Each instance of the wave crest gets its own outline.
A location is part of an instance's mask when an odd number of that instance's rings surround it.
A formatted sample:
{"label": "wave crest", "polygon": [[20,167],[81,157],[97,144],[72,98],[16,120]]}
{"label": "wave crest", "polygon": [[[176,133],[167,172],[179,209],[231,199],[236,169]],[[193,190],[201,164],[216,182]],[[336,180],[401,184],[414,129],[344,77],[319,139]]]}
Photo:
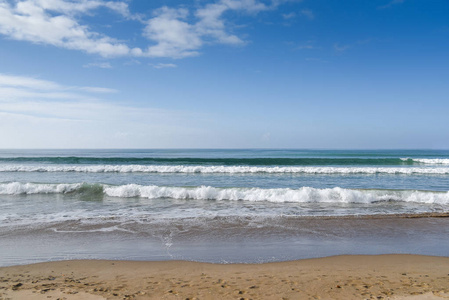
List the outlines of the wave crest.
{"label": "wave crest", "polygon": [[420,158],[416,158],[410,159],[412,158],[407,158],[405,159],[401,159],[405,161],[411,161],[426,164],[436,164],[449,165],[449,159],[430,159]]}
{"label": "wave crest", "polygon": [[442,175],[449,174],[449,167],[292,167],[279,167],[243,166],[196,166],[176,165],[172,166],[168,165],[86,165],[82,166],[76,165],[61,165],[57,166],[41,165],[0,165],[0,172],[73,172],[96,173],[204,173],[239,174],[262,173],[279,173],[302,174],[402,174],[406,175],[415,174],[423,174],[427,175],[431,174]]}
{"label": "wave crest", "polygon": [[434,204],[449,204],[449,192],[440,192],[405,190],[360,190],[346,189],[338,187],[321,189],[309,187],[302,187],[297,189],[283,188],[270,189],[254,188],[220,188],[208,186],[192,187],[182,187],[146,186],[134,184],[115,186],[95,184],[91,185],[82,183],[68,184],[47,184],[14,182],[0,184],[0,194],[5,195],[36,194],[46,194],[87,193],[93,195],[101,194],[111,197],[129,198],[138,197],[150,199],[161,199],[166,198],[175,199],[208,200],[249,201],[254,202],[258,201],[304,203],[360,203],[365,204],[390,201],[397,201]]}
{"label": "wave crest", "polygon": [[9,195],[32,194],[63,194],[73,192],[79,190],[84,185],[79,183],[73,184],[47,184],[29,183],[25,183],[14,182],[10,183],[6,183],[0,184],[0,195]]}

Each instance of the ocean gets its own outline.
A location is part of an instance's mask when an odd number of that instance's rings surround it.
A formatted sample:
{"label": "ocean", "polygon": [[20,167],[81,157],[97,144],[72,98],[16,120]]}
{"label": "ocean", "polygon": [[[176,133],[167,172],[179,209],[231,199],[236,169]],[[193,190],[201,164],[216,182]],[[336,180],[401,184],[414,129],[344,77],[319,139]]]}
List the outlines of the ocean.
{"label": "ocean", "polygon": [[346,254],[408,253],[449,256],[449,218],[445,217],[449,210],[449,150],[308,150],[242,149],[235,150],[187,149],[140,150],[0,150],[0,266],[66,259],[192,260],[225,263],[254,263]]}

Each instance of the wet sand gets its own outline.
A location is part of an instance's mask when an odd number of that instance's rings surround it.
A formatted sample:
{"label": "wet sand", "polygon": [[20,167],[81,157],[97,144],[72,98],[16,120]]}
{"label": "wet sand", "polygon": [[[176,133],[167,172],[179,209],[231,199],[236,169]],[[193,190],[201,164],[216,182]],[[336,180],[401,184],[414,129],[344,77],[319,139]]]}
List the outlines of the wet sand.
{"label": "wet sand", "polygon": [[263,299],[449,299],[449,258],[426,256],[397,254],[368,256],[354,255],[261,264],[216,264],[180,261],[169,261],[155,262],[87,260],[53,262],[0,268],[0,299],[93,299]]}

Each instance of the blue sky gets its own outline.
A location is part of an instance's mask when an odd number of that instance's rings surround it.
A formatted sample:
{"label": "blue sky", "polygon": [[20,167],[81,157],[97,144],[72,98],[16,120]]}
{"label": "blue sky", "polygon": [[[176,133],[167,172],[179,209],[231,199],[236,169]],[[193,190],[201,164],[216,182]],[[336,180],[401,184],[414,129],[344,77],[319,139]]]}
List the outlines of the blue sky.
{"label": "blue sky", "polygon": [[165,1],[129,0],[117,1],[95,0],[0,0],[0,148],[325,148],[449,148],[449,1],[380,0],[376,1],[267,0]]}

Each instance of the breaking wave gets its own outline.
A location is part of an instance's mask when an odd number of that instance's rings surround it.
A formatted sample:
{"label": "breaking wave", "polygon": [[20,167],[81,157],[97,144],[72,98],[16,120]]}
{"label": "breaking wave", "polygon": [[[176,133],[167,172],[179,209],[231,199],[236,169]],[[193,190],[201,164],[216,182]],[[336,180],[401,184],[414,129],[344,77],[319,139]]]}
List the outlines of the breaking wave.
{"label": "breaking wave", "polygon": [[258,166],[199,166],[177,165],[54,165],[0,165],[0,172],[73,172],[96,173],[209,173],[207,174],[216,173],[240,174],[249,173],[285,173],[308,174],[407,174],[424,174],[428,175],[435,174],[449,174],[449,167],[311,167],[277,166],[268,167]]}
{"label": "breaking wave", "polygon": [[409,162],[409,161],[416,162],[426,164],[436,164],[449,165],[449,159],[440,159],[436,158],[432,159],[418,158],[401,158],[402,161]]}
{"label": "breaking wave", "polygon": [[4,183],[0,184],[0,195],[9,195],[32,194],[64,194],[73,192],[80,191],[83,186],[91,188],[95,185],[88,185],[79,183],[73,184],[49,184],[29,183],[25,183],[13,182],[11,183]]}
{"label": "breaking wave", "polygon": [[380,202],[410,202],[432,204],[449,204],[449,192],[418,191],[412,190],[365,190],[345,189],[340,187],[321,189],[309,187],[302,187],[297,189],[283,188],[270,189],[256,188],[220,188],[208,186],[192,187],[181,187],[147,186],[132,184],[116,186],[96,184],[85,184],[81,183],[69,184],[52,184],[11,182],[0,184],[0,195],[38,194],[59,194],[78,193],[99,194],[110,197],[159,199],[168,198],[172,199],[245,201],[258,202],[256,201],[304,203],[362,203],[366,204]]}

